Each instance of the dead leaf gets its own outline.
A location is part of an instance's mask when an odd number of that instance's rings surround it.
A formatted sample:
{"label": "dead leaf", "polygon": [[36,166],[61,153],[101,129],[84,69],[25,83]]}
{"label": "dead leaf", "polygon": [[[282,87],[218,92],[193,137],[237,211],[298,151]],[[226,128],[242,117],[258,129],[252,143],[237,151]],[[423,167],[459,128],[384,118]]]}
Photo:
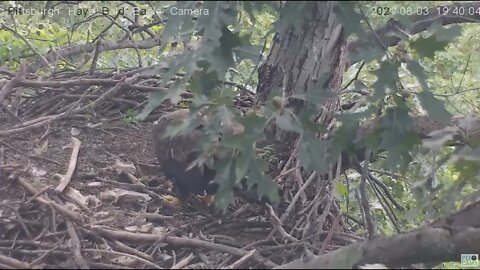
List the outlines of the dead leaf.
{"label": "dead leaf", "polygon": [[33,152],[34,152],[35,155],[40,156],[48,149],[48,141],[49,143],[48,139],[46,140],[38,147],[34,148]]}

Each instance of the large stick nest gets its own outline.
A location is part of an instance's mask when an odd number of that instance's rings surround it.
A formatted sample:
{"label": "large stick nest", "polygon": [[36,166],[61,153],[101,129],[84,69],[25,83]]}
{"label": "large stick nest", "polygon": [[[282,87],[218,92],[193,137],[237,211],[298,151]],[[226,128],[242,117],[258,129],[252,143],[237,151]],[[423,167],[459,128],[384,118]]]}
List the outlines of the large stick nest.
{"label": "large stick nest", "polygon": [[[131,111],[140,109],[148,100],[148,94],[158,89],[156,76],[138,76],[135,70],[119,74],[98,73],[94,76],[74,73],[62,73],[43,79],[28,75],[21,77],[8,76],[1,86],[8,93],[1,111],[0,150],[0,267],[117,268],[121,267],[136,268],[270,268],[311,253],[320,254],[358,239],[345,233],[339,209],[333,198],[329,181],[309,181],[297,164],[296,149],[288,155],[289,159],[274,165],[275,180],[285,190],[282,202],[273,207],[249,203],[239,198],[224,212],[195,205],[179,209],[172,209],[163,204],[160,195],[169,193],[171,183],[163,177],[154,157],[150,133],[152,121],[165,112],[174,110],[174,106],[162,105],[142,123],[136,123],[131,116]],[[236,100],[237,106],[250,106],[252,97]]]}

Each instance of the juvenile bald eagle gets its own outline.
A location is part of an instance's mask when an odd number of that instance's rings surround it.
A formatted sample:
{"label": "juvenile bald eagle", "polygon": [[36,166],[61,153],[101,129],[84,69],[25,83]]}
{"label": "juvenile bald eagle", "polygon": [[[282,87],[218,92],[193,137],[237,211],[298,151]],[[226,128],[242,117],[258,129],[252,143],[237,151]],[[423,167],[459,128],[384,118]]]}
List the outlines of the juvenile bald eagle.
{"label": "juvenile bald eagle", "polygon": [[[155,123],[152,131],[155,153],[161,167],[166,177],[173,181],[178,198],[170,196],[164,196],[166,202],[172,205],[179,206],[188,201],[192,195],[199,195],[199,199],[203,202],[209,205],[213,202],[213,196],[216,192],[218,188],[218,184],[214,182],[216,171],[204,164],[191,167],[193,161],[197,159],[199,155],[197,150],[197,146],[202,143],[203,133],[209,125],[209,121],[203,110],[200,110],[197,115],[200,120],[196,127],[190,133],[171,137],[164,136],[168,128],[177,126],[190,117],[190,109],[181,109],[161,116]],[[234,190],[242,197],[248,201],[252,202],[271,203],[267,197],[258,198],[256,193],[252,190],[247,190],[246,178],[243,178],[239,188],[234,187]],[[233,120],[232,121],[222,122],[218,128],[217,135],[234,134],[238,134],[244,132],[244,126]],[[221,151],[214,151],[213,158],[222,158]],[[281,189],[277,190],[281,195]]]}
{"label": "juvenile bald eagle", "polygon": [[[208,125],[207,118],[199,111],[200,124],[190,133],[183,135],[177,135],[173,137],[165,137],[164,134],[168,127],[173,127],[179,124],[190,116],[190,109],[181,109],[162,116],[154,123],[153,132],[152,130],[155,153],[166,177],[174,181],[174,187],[178,195],[178,198],[167,196],[165,198],[167,202],[174,205],[178,205],[189,200],[192,194],[201,195],[207,195],[201,200],[210,205],[213,200],[213,195],[217,190],[218,184],[213,181],[217,173],[206,165],[198,165],[189,169],[192,162],[197,159],[199,154],[195,148],[201,143],[203,128]],[[226,128],[223,132],[234,132],[234,130]]]}

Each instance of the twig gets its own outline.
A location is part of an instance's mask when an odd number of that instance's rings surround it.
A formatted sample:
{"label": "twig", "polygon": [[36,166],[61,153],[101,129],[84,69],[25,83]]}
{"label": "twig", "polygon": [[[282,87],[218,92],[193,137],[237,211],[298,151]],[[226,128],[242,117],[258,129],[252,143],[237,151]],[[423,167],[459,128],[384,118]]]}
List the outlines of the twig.
{"label": "twig", "polygon": [[395,206],[398,209],[402,211],[404,211],[404,207],[398,203],[390,192],[387,186],[379,179],[370,173],[368,175],[371,180],[378,186],[382,189],[384,193],[388,198]]}
{"label": "twig", "polygon": [[7,265],[0,263],[0,269],[17,269],[17,268]]}
{"label": "twig", "polygon": [[369,171],[377,173],[382,174],[389,176],[393,178],[401,179],[405,179],[402,175],[386,171],[382,170],[375,169],[371,168],[369,168]]}
{"label": "twig", "polygon": [[250,259],[251,259],[254,254],[255,254],[256,250],[254,249],[253,249],[229,266],[225,268],[230,269],[235,269],[239,268],[246,262]]}
{"label": "twig", "polygon": [[102,263],[91,262],[90,265],[93,267],[91,268],[104,269],[132,269],[131,267],[121,266],[122,265],[117,265]]}
{"label": "twig", "polygon": [[208,259],[206,255],[197,251],[194,251],[197,256],[205,265],[207,269],[213,269],[212,264]]}
{"label": "twig", "polygon": [[[39,196],[34,200],[46,206],[50,206],[54,209],[61,213],[63,215],[71,219],[77,223],[83,223],[80,215],[76,213],[69,210],[55,202],[49,199],[45,199],[44,197],[40,196]],[[23,179],[20,177],[11,175],[8,179],[14,181],[24,188],[27,192],[33,195],[38,194],[38,191],[32,186]]]}
{"label": "twig", "polygon": [[342,215],[341,213],[338,213],[334,221],[332,226],[329,231],[320,249],[320,253],[318,254],[324,254],[329,243],[330,243],[334,236],[335,232],[339,226],[339,222]]}
{"label": "twig", "polygon": [[20,214],[17,207],[12,206],[5,203],[0,203],[0,206],[4,206],[10,208],[14,213],[16,217],[18,222],[23,230],[29,238],[29,239],[33,239],[33,237],[30,232],[27,226],[26,225],[24,220]]}
{"label": "twig", "polygon": [[399,234],[401,233],[401,230],[394,212],[391,206],[388,202],[386,198],[380,191],[378,187],[371,182],[369,180],[369,183],[374,193],[378,200],[388,217],[391,222],[392,223]]}
{"label": "twig", "polygon": [[365,60],[364,62],[363,60],[355,75],[353,79],[348,83],[347,84],[342,90],[341,92],[342,92],[347,89],[350,85],[351,84],[356,80],[358,79],[359,74],[363,68],[365,64]]}
{"label": "twig", "polygon": [[270,217],[272,224],[274,227],[280,234],[283,238],[293,242],[298,241],[298,239],[297,239],[285,231],[285,230],[282,226],[282,221],[278,218],[273,209],[269,204],[266,204],[266,206],[269,212]]}
{"label": "twig", "polygon": [[72,142],[73,146],[72,152],[67,172],[62,178],[59,185],[55,188],[55,191],[61,194],[70,182],[74,172],[77,163],[78,155],[81,143],[81,141],[74,137],[71,137]]}
{"label": "twig", "polygon": [[119,241],[116,240],[112,242],[115,247],[124,252],[136,255],[137,256],[149,261],[153,261],[153,257],[140,251],[136,249],[130,247],[123,243]]}
{"label": "twig", "polygon": [[[157,235],[141,233],[134,233],[123,231],[116,231],[104,228],[105,227],[93,227],[89,233],[103,235],[101,236],[112,238],[119,240],[129,241],[136,242],[155,242],[162,238],[167,243],[174,246],[187,246],[199,248],[203,248],[232,254],[240,257],[245,255],[248,251],[243,250],[236,248],[224,245],[213,243],[208,242],[196,239],[193,239],[178,237],[162,235]],[[277,264],[266,259],[259,255],[260,254],[255,253],[253,257],[256,261],[260,262],[267,267],[273,268],[277,266]]]}
{"label": "twig", "polygon": [[[370,159],[370,153],[372,152],[367,149],[365,151],[365,160],[364,164],[362,168],[361,181],[359,187],[360,194],[361,206],[365,215],[365,221],[367,226],[367,230],[369,234],[370,237],[374,235],[375,233],[375,229],[370,211],[370,207],[367,195],[366,188],[366,183],[368,175],[368,162]],[[360,166],[360,165],[357,160],[358,166]]]}
{"label": "twig", "polygon": [[314,179],[316,179],[317,174],[315,170],[310,176],[300,189],[298,190],[296,194],[293,198],[289,205],[285,211],[282,215],[280,219],[281,222],[284,222],[292,210],[294,208],[295,204],[300,197],[301,195],[308,186],[312,183]]}
{"label": "twig", "polygon": [[132,254],[119,252],[106,250],[94,249],[84,249],[84,252],[93,253],[102,253],[111,255],[124,256],[132,258],[139,261],[139,262],[144,263],[150,267],[150,268],[157,269],[162,269],[159,265]]}
{"label": "twig", "polygon": [[44,253],[33,261],[31,262],[32,266],[36,266],[36,265],[40,264],[40,262],[54,251],[56,251],[59,247],[60,246],[56,246],[52,248]]}
{"label": "twig", "polygon": [[99,38],[96,42],[94,53],[94,56],[92,60],[92,64],[90,68],[89,73],[90,75],[94,75],[97,64],[98,59],[101,51],[100,49],[101,45],[101,38]]}
{"label": "twig", "polygon": [[[118,91],[123,88],[124,84],[127,79],[126,77],[121,78],[116,85],[104,93],[98,98],[92,102],[80,108],[79,111],[90,110],[94,109],[97,106],[106,99],[110,97]],[[133,78],[129,78],[129,82],[131,79]]]}
{"label": "twig", "polygon": [[11,146],[5,142],[1,141],[0,140],[0,144],[2,144],[4,145],[13,151],[14,151],[21,154],[26,156],[30,158],[34,158],[41,159],[45,161],[47,161],[53,163],[57,165],[61,165],[61,163],[55,160],[44,157],[31,154],[25,153],[21,151],[16,148]]}
{"label": "twig", "polygon": [[13,78],[8,81],[0,90],[0,108],[1,110],[4,106],[4,102],[7,97],[15,91],[14,89],[18,86],[19,77],[23,75],[21,73],[17,73],[17,75]]}
{"label": "twig", "polygon": [[62,113],[52,116],[46,116],[44,120],[40,122],[33,124],[32,125],[18,128],[12,128],[14,129],[4,131],[0,131],[0,136],[7,136],[15,134],[26,131],[27,130],[37,128],[45,125],[50,123],[54,121],[65,117],[77,112],[78,111],[74,110],[74,106],[71,106],[71,108]]}
{"label": "twig", "polygon": [[0,263],[9,266],[11,266],[18,269],[31,269],[32,267],[32,265],[31,264],[8,257],[1,254],[0,255]]}
{"label": "twig", "polygon": [[89,267],[86,262],[82,255],[81,250],[81,245],[80,240],[73,224],[69,221],[66,222],[67,227],[67,231],[70,237],[69,245],[71,250],[73,254],[73,259],[78,268],[85,269],[89,269]]}
{"label": "twig", "polygon": [[190,253],[189,256],[188,256],[177,263],[170,268],[173,269],[181,269],[188,265],[194,258],[195,260],[195,255],[192,253]]}

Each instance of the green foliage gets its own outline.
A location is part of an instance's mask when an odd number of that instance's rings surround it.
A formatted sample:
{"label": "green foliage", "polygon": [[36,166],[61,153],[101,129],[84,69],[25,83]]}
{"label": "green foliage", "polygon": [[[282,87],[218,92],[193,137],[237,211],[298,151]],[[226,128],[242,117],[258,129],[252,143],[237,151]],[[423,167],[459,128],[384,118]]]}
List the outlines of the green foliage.
{"label": "green foliage", "polygon": [[445,28],[438,24],[434,24],[430,29],[433,33],[427,37],[420,37],[416,40],[411,42],[411,47],[421,56],[433,59],[436,51],[445,50],[446,46],[461,34],[461,26],[455,25],[449,28]]}
{"label": "green foliage", "polygon": [[[445,152],[447,140],[440,139],[435,142],[435,148],[419,151],[421,141],[409,131],[410,116],[422,111],[439,123],[449,123],[452,113],[478,112],[479,93],[469,89],[476,89],[479,82],[477,74],[480,67],[477,54],[472,52],[480,43],[480,37],[474,33],[480,30],[478,25],[458,25],[442,26],[436,23],[423,33],[407,38],[402,36],[405,52],[392,54],[390,49],[386,51],[378,47],[356,51],[348,57],[352,61],[365,60],[365,69],[372,72],[361,72],[358,77],[359,83],[374,91],[367,98],[369,102],[367,111],[372,110],[378,116],[379,128],[367,135],[366,144],[373,149],[383,149],[388,154],[370,165],[371,169],[383,166],[389,171],[399,169],[405,179],[401,181],[395,178],[383,176],[382,180],[391,190],[392,195],[400,200],[408,209],[407,213],[395,212],[406,229],[414,227],[426,219],[433,219],[465,204],[471,200],[470,194],[478,190],[478,161],[464,157],[472,157],[476,155]],[[393,17],[399,20],[405,27],[412,24],[407,20],[410,16],[376,16],[370,13],[373,8],[387,6],[398,11],[407,6],[414,10],[419,7],[433,7],[442,3],[423,1],[418,3],[401,1],[385,2],[360,2],[355,8],[346,3],[339,9],[346,9],[349,16],[340,17],[354,37],[364,38],[365,29],[370,28],[365,24],[366,20],[374,27],[380,27]],[[350,180],[347,198],[354,201],[353,191],[361,176],[357,175]],[[389,222],[385,223],[386,217],[384,213],[375,215],[384,232],[389,231]],[[344,196],[346,186],[344,182],[337,184],[337,192]],[[346,78],[355,76],[357,65],[346,73]],[[376,205],[379,199],[371,194],[371,204]],[[348,210],[359,211],[355,204],[350,203]],[[357,95],[345,95],[346,101]],[[351,88],[357,90],[354,83]],[[346,114],[349,118],[355,114]],[[475,145],[470,151],[475,152]]]}
{"label": "green foliage", "polygon": [[125,114],[121,113],[120,113],[122,116],[122,121],[127,127],[132,128],[138,129],[138,127],[140,124],[140,122],[135,117],[137,113],[132,110],[133,109],[128,109]]}
{"label": "green foliage", "polygon": [[[275,163],[277,158],[271,149],[259,151],[258,144],[265,139],[264,130],[269,125],[275,125],[283,130],[301,135],[299,158],[305,171],[325,174],[332,161],[337,160],[340,154],[347,155],[350,161],[363,155],[366,146],[378,158],[369,163],[370,168],[384,173],[375,173],[387,187],[389,192],[409,211],[396,213],[403,229],[408,229],[468,202],[471,194],[478,190],[478,176],[480,172],[478,142],[465,140],[471,146],[458,147],[444,146],[455,137],[450,133],[442,133],[423,144],[411,130],[412,115],[424,113],[440,123],[448,123],[453,113],[479,112],[480,94],[478,87],[480,81],[479,26],[474,24],[445,26],[435,24],[421,34],[399,36],[402,42],[395,48],[385,48],[380,45],[356,49],[349,57],[349,62],[364,61],[365,67],[356,75],[359,65],[354,65],[345,74],[343,80],[345,84],[355,77],[354,83],[340,97],[327,90],[328,70],[318,79],[317,84],[303,93],[283,97],[279,88],[255,113],[243,115],[233,108],[233,99],[240,94],[234,84],[239,84],[251,90],[257,86],[257,65],[269,52],[275,32],[290,31],[302,31],[306,13],[313,3],[307,2],[292,3],[236,1],[205,2],[199,6],[210,11],[208,16],[176,16],[166,11],[159,16],[165,23],[152,26],[149,30],[156,35],[161,35],[162,46],[149,49],[114,51],[102,52],[97,63],[98,69],[119,69],[137,67],[140,62],[159,67],[141,74],[161,77],[159,88],[166,88],[152,93],[148,102],[135,118],[133,109],[122,114],[122,122],[133,129],[157,107],[166,101],[176,104],[184,102],[183,95],[188,92],[194,95],[187,101],[192,112],[208,105],[207,113],[212,124],[205,132],[204,144],[197,146],[202,154],[195,163],[208,162],[212,149],[220,149],[224,157],[214,161],[220,188],[215,200],[219,207],[225,208],[233,198],[232,187],[246,177],[249,188],[257,186],[258,195],[278,199],[272,176],[267,174],[268,164]],[[126,34],[122,28],[112,24],[112,18],[122,25],[122,17],[90,15],[74,16],[62,11],[59,16],[14,16],[12,21],[5,16],[0,18],[0,64],[13,69],[34,56],[43,55],[50,51],[76,44],[92,43],[100,38],[108,42],[121,40]],[[372,28],[381,27],[390,19],[396,19],[404,25],[410,25],[409,17],[398,13],[391,16],[379,16],[371,12],[375,7],[387,6],[393,9],[431,7],[439,3],[432,1],[413,2],[401,1],[366,1],[362,2],[339,2],[335,12],[342,23],[349,40],[372,38],[368,33]],[[337,113],[335,130],[328,139],[319,140],[315,134],[327,130],[313,122],[313,117],[324,104],[334,98],[345,104],[356,99],[367,101],[365,106],[355,111]],[[353,194],[361,178],[358,174],[348,171],[348,180],[343,178],[335,183],[337,195],[343,203],[341,207],[361,219]],[[92,55],[62,58],[52,64],[60,70],[89,71]],[[379,230],[391,235],[395,230],[371,187],[368,191]],[[195,8],[196,2],[137,2],[139,8],[165,11],[171,8]],[[167,130],[167,137],[191,132],[200,121],[193,116],[177,127]],[[239,121],[245,128],[241,134],[219,134],[222,124]],[[41,9],[46,2],[9,2],[0,3],[1,8],[11,5]],[[362,138],[356,137],[363,124],[372,121],[379,124]],[[153,16],[138,16],[136,23],[143,26],[158,19]],[[92,10],[98,6],[98,2],[84,1],[75,6]],[[123,3],[102,1],[102,5],[112,9],[127,6]],[[304,108],[299,113],[287,106],[302,100]],[[133,40],[139,43],[147,37],[134,33]],[[232,83],[225,87],[224,80]]]}
{"label": "green foliage", "polygon": [[374,101],[379,100],[385,98],[385,94],[387,93],[387,90],[393,91],[397,91],[397,83],[399,79],[398,74],[398,70],[401,64],[397,61],[389,62],[391,61],[382,61],[378,69],[373,72],[377,79],[373,85],[374,91],[373,95],[371,96],[371,100]]}
{"label": "green foliage", "polygon": [[435,99],[433,95],[429,92],[425,91],[423,91],[417,95],[423,107],[428,113],[429,116],[433,119],[441,123],[446,124],[450,122],[451,114],[447,111],[444,109],[444,105],[439,100]]}
{"label": "green foliage", "polygon": [[307,133],[302,135],[302,140],[301,145],[299,151],[299,158],[302,164],[307,171],[317,171],[317,173],[322,174],[326,172],[327,168],[327,151],[329,146],[327,142],[320,141],[310,134]]}

